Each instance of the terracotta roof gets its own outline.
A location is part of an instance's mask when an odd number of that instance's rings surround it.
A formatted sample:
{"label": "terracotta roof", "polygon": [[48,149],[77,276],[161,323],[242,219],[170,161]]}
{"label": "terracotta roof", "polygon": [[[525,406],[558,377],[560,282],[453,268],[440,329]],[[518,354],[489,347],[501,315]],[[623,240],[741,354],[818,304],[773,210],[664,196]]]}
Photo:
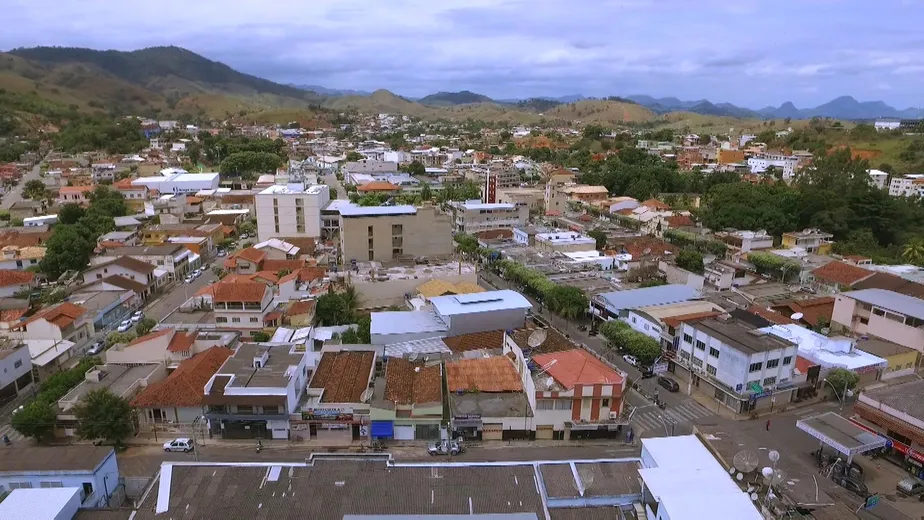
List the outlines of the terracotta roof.
{"label": "terracotta roof", "polygon": [[40,311],[26,320],[15,325],[15,328],[21,328],[41,318],[61,328],[65,327],[71,324],[86,313],[87,309],[75,304],[68,302],[64,302],[52,307],[47,308]]}
{"label": "terracotta roof", "polygon": [[91,185],[89,186],[64,186],[59,189],[59,193],[65,194],[79,193],[83,193],[92,191],[96,187]]}
{"label": "terracotta roof", "polygon": [[266,253],[258,249],[252,247],[248,247],[232,255],[232,258],[240,258],[256,264],[260,264],[266,257]]}
{"label": "terracotta roof", "polygon": [[160,407],[198,407],[202,405],[204,396],[204,388],[213,375],[217,372],[226,360],[232,355],[232,351],[226,347],[214,346],[182,362],[166,379],[150,384],[131,401],[131,405],[137,408]]}
{"label": "terracotta roof", "polygon": [[171,328],[166,328],[161,330],[155,331],[143,336],[137,338],[131,341],[128,345],[129,347],[132,346],[165,336],[176,331]]}
{"label": "terracotta roof", "polygon": [[321,400],[324,403],[356,403],[360,402],[362,394],[368,387],[368,383],[375,357],[374,352],[368,351],[341,351],[337,352],[324,352],[308,388],[323,388],[324,390]]}
{"label": "terracotta roof", "polygon": [[818,365],[818,364],[806,358],[797,355],[794,369],[795,368],[800,374],[806,374],[809,368]]}
{"label": "terracotta roof", "polygon": [[667,204],[656,199],[652,198],[645,201],[640,204],[654,210],[669,210],[671,206]]}
{"label": "terracotta roof", "polygon": [[459,353],[474,350],[490,350],[503,348],[504,334],[504,330],[497,330],[465,334],[443,338],[443,341],[450,350],[455,353]]}
{"label": "terracotta roof", "polygon": [[529,338],[539,329],[527,328],[515,329],[511,334],[511,337],[518,346],[525,351],[530,351],[534,354],[539,353],[546,354],[550,353],[567,351],[576,348],[576,345],[557,331],[550,328],[542,329],[546,331],[546,336],[544,341],[534,348],[529,346]]}
{"label": "terracotta roof", "polygon": [[[624,249],[632,256],[634,261],[643,258],[654,258],[663,257],[668,251],[675,255],[679,250],[679,248],[665,241],[653,237],[645,236],[640,237],[634,237],[616,241],[616,250]],[[644,254],[647,249],[649,251],[647,255]]]}
{"label": "terracotta roof", "polygon": [[357,187],[357,191],[362,192],[387,191],[399,191],[400,187],[386,181],[373,181]]}
{"label": "terracotta roof", "polygon": [[13,230],[0,233],[0,246],[34,247],[42,245],[51,235],[51,231],[28,233]]}
{"label": "terracotta roof", "polygon": [[867,261],[872,259],[869,257],[858,255],[848,255],[844,257],[845,259],[850,260],[854,262]]}
{"label": "terracotta roof", "polygon": [[21,285],[30,284],[34,279],[34,272],[15,270],[0,270],[0,287],[6,287],[16,285]]}
{"label": "terracotta roof", "polygon": [[306,300],[304,301],[298,301],[290,303],[285,312],[286,315],[291,316],[310,314],[316,306],[316,300]]}
{"label": "terracotta roof", "polygon": [[513,237],[513,230],[509,229],[498,229],[494,230],[487,230],[474,233],[474,236],[479,239],[486,240],[509,239]]}
{"label": "terracotta roof", "polygon": [[305,266],[305,261],[298,259],[272,259],[266,258],[262,264],[262,270],[267,271],[278,271],[283,269],[287,269],[291,271],[295,271],[300,269]]}
{"label": "terracotta roof", "polygon": [[883,289],[918,298],[924,299],[924,285],[889,273],[876,272],[870,277],[862,280],[854,284],[852,288],[856,290],[875,288]]}
{"label": "terracotta roof", "polygon": [[541,366],[546,367],[546,372],[565,388],[570,390],[577,384],[591,385],[600,384],[612,384],[622,387],[623,377],[605,364],[583,349],[573,349],[567,351],[536,355],[532,359]]}
{"label": "terracotta roof", "polygon": [[0,310],[0,322],[6,323],[10,324],[19,321],[28,311],[29,309],[27,305],[26,307],[18,309],[8,309]]}
{"label": "terracotta roof", "polygon": [[132,257],[123,255],[106,262],[91,266],[88,270],[94,270],[100,267],[106,266],[114,264],[141,274],[147,274],[151,273],[156,269],[155,265],[136,259]]}
{"label": "terracotta roof", "polygon": [[390,358],[386,366],[385,399],[400,404],[439,403],[442,395],[441,389],[442,383],[440,365],[435,365],[427,367],[422,363],[411,363],[402,358]]}
{"label": "terracotta roof", "polygon": [[677,328],[682,323],[690,321],[696,321],[708,318],[719,316],[724,313],[716,311],[707,311],[705,312],[700,312],[663,318],[662,322],[669,327]]}
{"label": "terracotta roof", "polygon": [[465,359],[445,364],[449,391],[508,392],[518,392],[523,390],[520,378],[512,362],[504,356],[475,359]]}
{"label": "terracotta roof", "polygon": [[280,237],[278,239],[298,247],[299,247],[299,254],[304,255],[310,255],[315,252],[317,245],[317,239],[309,237]]}
{"label": "terracotta roof", "polygon": [[772,306],[784,309],[788,312],[788,315],[799,312],[803,314],[802,320],[814,327],[818,325],[821,318],[823,318],[830,323],[834,308],[835,302],[835,297],[822,297],[802,300],[791,300],[778,302],[774,302]]}
{"label": "terracotta roof", "polygon": [[746,311],[750,313],[761,317],[770,322],[783,325],[797,323],[785,315],[784,315],[757,305],[752,305]]}
{"label": "terracotta roof", "polygon": [[141,283],[119,275],[112,275],[102,279],[101,281],[111,284],[126,290],[130,290],[138,294],[142,294],[147,288],[147,286]]}
{"label": "terracotta roof", "polygon": [[834,261],[812,270],[812,273],[816,280],[831,284],[835,284],[845,286],[851,286],[856,283],[872,276],[875,272],[854,265],[838,261]]}
{"label": "terracotta roof", "polygon": [[321,267],[304,267],[294,271],[278,279],[280,284],[285,283],[291,280],[297,280],[301,282],[309,282],[326,277],[327,272],[326,268]]}
{"label": "terracotta roof", "polygon": [[229,283],[222,280],[221,282],[214,284],[213,300],[216,302],[262,302],[265,292],[269,290],[264,283],[249,281],[244,281]]}
{"label": "terracotta roof", "polygon": [[283,317],[283,311],[273,311],[266,314],[263,319],[264,323],[272,322],[279,319]]}
{"label": "terracotta roof", "polygon": [[185,352],[189,351],[196,339],[196,332],[194,331],[187,334],[183,332],[177,331],[176,332],[171,339],[168,345],[167,350],[171,352]]}
{"label": "terracotta roof", "polygon": [[274,284],[278,282],[279,278],[276,272],[266,270],[262,270],[252,275],[252,280],[261,280],[266,282],[269,284]]}
{"label": "terracotta roof", "polygon": [[684,215],[674,215],[665,219],[669,227],[673,228],[694,226],[695,224],[690,216]]}

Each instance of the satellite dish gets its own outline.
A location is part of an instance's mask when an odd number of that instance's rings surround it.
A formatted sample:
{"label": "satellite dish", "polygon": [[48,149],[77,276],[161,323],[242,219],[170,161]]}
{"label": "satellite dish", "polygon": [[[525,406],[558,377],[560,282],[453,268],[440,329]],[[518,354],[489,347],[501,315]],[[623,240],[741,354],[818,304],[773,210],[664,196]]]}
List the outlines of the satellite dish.
{"label": "satellite dish", "polygon": [[749,473],[755,470],[759,463],[758,455],[752,451],[742,450],[735,455],[733,459],[733,465],[736,470],[743,473]]}
{"label": "satellite dish", "polygon": [[552,378],[551,376],[546,379],[546,384],[547,388],[551,389],[554,383],[554,378]]}
{"label": "satellite dish", "polygon": [[419,373],[421,369],[422,368],[418,366],[414,368],[415,373]]}
{"label": "satellite dish", "polygon": [[736,478],[738,481],[742,481],[744,476],[743,473],[737,473]]}
{"label": "satellite dish", "polygon": [[758,500],[758,496],[756,492],[750,494],[750,498],[752,501],[756,501]]}
{"label": "satellite dish", "polygon": [[536,348],[543,344],[547,338],[548,332],[546,329],[538,329],[531,333],[527,340],[528,345],[532,348]]}
{"label": "satellite dish", "polygon": [[779,452],[775,450],[771,450],[768,454],[768,458],[773,462],[775,463],[779,461],[780,457],[780,453]]}
{"label": "satellite dish", "polygon": [[367,389],[363,391],[360,398],[361,402],[365,403],[369,401],[371,398],[373,394],[373,389],[371,388],[367,388]]}
{"label": "satellite dish", "polygon": [[413,363],[414,362],[418,359],[418,353],[416,352],[412,352],[408,355],[407,359],[408,361]]}
{"label": "satellite dish", "polygon": [[797,321],[803,318],[804,316],[804,314],[800,312],[795,312],[797,313],[793,313],[790,317],[792,320]]}

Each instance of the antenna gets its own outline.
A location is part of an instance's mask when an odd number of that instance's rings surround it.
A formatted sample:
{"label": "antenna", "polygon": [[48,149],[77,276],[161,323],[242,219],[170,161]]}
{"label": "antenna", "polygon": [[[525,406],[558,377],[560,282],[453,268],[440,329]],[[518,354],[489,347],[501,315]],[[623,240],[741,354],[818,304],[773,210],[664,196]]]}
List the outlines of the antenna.
{"label": "antenna", "polygon": [[792,320],[797,321],[803,318],[804,317],[804,313],[800,312],[795,312],[797,313],[793,313],[790,317]]}
{"label": "antenna", "polygon": [[757,454],[752,451],[742,450],[735,455],[733,459],[733,465],[735,469],[742,473],[749,473],[757,468],[759,461]]}
{"label": "antenna", "polygon": [[545,329],[538,329],[531,333],[527,340],[527,344],[532,348],[536,348],[542,345],[546,340],[549,332]]}
{"label": "antenna", "polygon": [[367,389],[363,391],[360,398],[361,402],[366,403],[370,400],[373,394],[374,390],[371,388],[367,388]]}

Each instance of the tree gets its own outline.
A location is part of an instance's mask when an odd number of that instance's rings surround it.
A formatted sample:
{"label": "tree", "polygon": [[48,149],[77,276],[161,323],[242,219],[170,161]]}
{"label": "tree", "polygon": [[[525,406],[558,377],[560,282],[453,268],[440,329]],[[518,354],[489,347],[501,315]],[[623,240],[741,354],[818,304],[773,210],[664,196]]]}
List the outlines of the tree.
{"label": "tree", "polygon": [[58,211],[58,224],[68,225],[75,224],[84,216],[85,212],[84,208],[75,203],[69,203],[62,206]]}
{"label": "tree", "polygon": [[128,401],[114,394],[107,388],[100,388],[89,392],[71,409],[78,422],[76,434],[84,440],[94,440],[101,439],[120,447],[125,438],[132,434],[134,430],[132,409]]}
{"label": "tree", "polygon": [[604,250],[606,247],[608,238],[606,233],[602,230],[599,229],[595,229],[588,232],[587,231],[587,235],[595,239],[596,243],[595,247],[598,250]]}
{"label": "tree", "polygon": [[239,234],[247,234],[251,235],[255,234],[256,228],[255,224],[251,220],[247,220],[240,224],[237,229]]}
{"label": "tree", "polygon": [[704,271],[704,262],[702,254],[694,250],[685,248],[679,252],[676,258],[676,262],[677,266],[687,270],[701,275]]}
{"label": "tree", "polygon": [[22,195],[24,199],[41,200],[48,198],[49,194],[44,184],[41,180],[31,180],[26,182],[22,190]]}
{"label": "tree", "polygon": [[357,327],[349,329],[340,335],[342,344],[371,344],[371,315],[364,315],[357,320]]}
{"label": "tree", "polygon": [[476,252],[478,248],[478,240],[474,236],[464,233],[458,233],[453,238],[456,243],[456,247],[458,251],[464,254],[470,255]]}
{"label": "tree", "polygon": [[352,322],[352,316],[342,295],[337,293],[329,293],[320,296],[317,300],[315,318],[319,326],[328,326],[339,325]]}
{"label": "tree", "polygon": [[910,241],[904,246],[902,254],[903,259],[912,264],[919,266],[924,266],[924,239],[917,238]]}
{"label": "tree", "polygon": [[620,320],[610,320],[605,322],[599,327],[599,334],[605,338],[611,348],[616,348],[616,342],[618,339],[620,333],[626,330],[631,330],[628,324]]}
{"label": "tree", "polygon": [[351,316],[355,314],[359,307],[361,302],[361,298],[357,289],[351,284],[347,284],[344,288],[343,292],[340,294],[347,310]]}
{"label": "tree", "polygon": [[576,287],[571,286],[555,285],[545,296],[546,300],[545,302],[549,309],[558,314],[563,318],[570,321],[578,318],[584,315],[588,308],[589,304],[587,297],[583,291]]}
{"label": "tree", "polygon": [[138,322],[135,329],[138,336],[143,336],[149,333],[153,328],[157,324],[155,320],[145,317]]}
{"label": "tree", "polygon": [[13,415],[11,424],[12,428],[24,436],[33,438],[38,442],[44,442],[50,439],[53,435],[54,430],[57,418],[57,414],[54,408],[50,403],[41,400],[37,400],[28,404],[24,408]]}
{"label": "tree", "polygon": [[841,399],[845,399],[844,392],[845,389],[854,389],[858,383],[860,378],[858,374],[849,370],[841,368],[835,368],[830,371],[825,379],[836,389],[838,395]]}
{"label": "tree", "polygon": [[355,162],[360,161],[364,159],[363,155],[355,151],[349,151],[346,155],[346,159],[345,157],[346,162]]}
{"label": "tree", "polygon": [[283,164],[283,159],[275,153],[258,151],[243,151],[233,153],[222,160],[219,168],[219,172],[224,175],[237,176],[245,177],[252,174],[257,173],[275,172],[277,168]]}
{"label": "tree", "polygon": [[414,159],[406,168],[408,174],[415,176],[422,176],[426,175],[426,167],[420,162]]}
{"label": "tree", "polygon": [[106,337],[105,344],[107,348],[108,348],[116,344],[125,343],[129,343],[136,338],[136,334],[131,332],[112,332]]}
{"label": "tree", "polygon": [[431,187],[429,183],[424,183],[421,188],[420,194],[422,201],[427,201],[431,200],[432,196],[432,191]]}
{"label": "tree", "polygon": [[261,331],[255,331],[251,333],[251,340],[255,342],[265,342],[269,341],[270,337],[268,333]]}
{"label": "tree", "polygon": [[68,270],[83,270],[88,264],[94,245],[85,238],[79,231],[77,226],[62,225],[64,226],[56,226],[52,235],[47,241],[45,255],[40,264],[41,272],[53,279],[57,279],[61,274]]}

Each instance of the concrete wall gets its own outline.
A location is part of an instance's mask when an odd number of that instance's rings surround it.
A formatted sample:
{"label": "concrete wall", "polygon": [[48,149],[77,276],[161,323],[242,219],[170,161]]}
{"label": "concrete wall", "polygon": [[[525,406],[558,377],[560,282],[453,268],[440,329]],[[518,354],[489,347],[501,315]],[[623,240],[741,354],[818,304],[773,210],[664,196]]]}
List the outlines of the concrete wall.
{"label": "concrete wall", "polygon": [[360,306],[365,309],[383,308],[394,305],[405,308],[405,293],[416,294],[416,288],[422,284],[432,279],[444,280],[452,283],[467,282],[477,284],[477,276],[476,272],[472,272],[449,276],[442,275],[424,278],[408,279],[395,279],[382,282],[362,281],[353,280],[353,284],[360,296]]}
{"label": "concrete wall", "polygon": [[705,280],[703,276],[693,273],[662,261],[658,264],[659,271],[665,274],[667,283],[670,284],[677,284],[686,285],[702,291]]}

